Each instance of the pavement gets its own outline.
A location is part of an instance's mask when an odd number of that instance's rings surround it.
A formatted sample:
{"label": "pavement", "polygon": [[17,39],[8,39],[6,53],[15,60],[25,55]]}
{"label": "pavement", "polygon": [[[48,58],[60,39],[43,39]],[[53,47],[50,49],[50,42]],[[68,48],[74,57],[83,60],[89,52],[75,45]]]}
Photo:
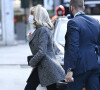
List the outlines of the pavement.
{"label": "pavement", "polygon": [[6,46],[1,46],[0,49],[0,64],[27,64],[27,56],[30,55],[31,55],[30,49],[28,44],[26,43],[27,44],[23,44],[12,46],[8,46],[4,47]]}
{"label": "pavement", "polygon": [[[27,43],[26,44],[22,44],[14,46],[1,46],[0,49],[0,90],[24,90],[25,84],[26,86],[26,81],[30,74],[32,70],[32,68],[27,65],[27,56],[30,55],[31,55],[30,49]],[[46,88],[45,87],[41,87],[41,86],[40,84],[37,88],[37,90],[46,90]]]}

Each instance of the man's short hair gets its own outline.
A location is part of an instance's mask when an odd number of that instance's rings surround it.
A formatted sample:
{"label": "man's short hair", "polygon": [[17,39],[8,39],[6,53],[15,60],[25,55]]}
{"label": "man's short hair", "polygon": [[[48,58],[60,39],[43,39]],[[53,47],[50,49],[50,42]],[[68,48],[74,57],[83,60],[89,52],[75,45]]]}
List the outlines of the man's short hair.
{"label": "man's short hair", "polygon": [[82,9],[83,11],[84,1],[85,0],[71,0],[70,2],[70,6],[74,6],[76,10],[77,9]]}

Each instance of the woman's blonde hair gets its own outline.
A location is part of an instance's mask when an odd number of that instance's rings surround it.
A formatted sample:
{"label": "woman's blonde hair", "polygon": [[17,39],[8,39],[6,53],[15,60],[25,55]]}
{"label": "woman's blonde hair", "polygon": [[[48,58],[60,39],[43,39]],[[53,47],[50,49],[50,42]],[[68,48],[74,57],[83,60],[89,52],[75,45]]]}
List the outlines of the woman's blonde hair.
{"label": "woman's blonde hair", "polygon": [[38,6],[31,7],[30,12],[31,10],[31,12],[34,16],[35,22],[36,20],[36,25],[39,26],[46,26],[51,29],[53,29],[53,25],[49,17],[49,15],[46,9],[41,6],[42,5],[36,5]]}

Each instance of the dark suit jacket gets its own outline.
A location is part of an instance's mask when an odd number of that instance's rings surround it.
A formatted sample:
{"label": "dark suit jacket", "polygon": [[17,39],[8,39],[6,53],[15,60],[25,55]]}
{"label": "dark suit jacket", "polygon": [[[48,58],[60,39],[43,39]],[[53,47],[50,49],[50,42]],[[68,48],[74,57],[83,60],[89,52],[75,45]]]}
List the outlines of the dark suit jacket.
{"label": "dark suit jacket", "polygon": [[97,49],[97,55],[100,56],[100,46],[98,46]]}
{"label": "dark suit jacket", "polygon": [[82,74],[83,73],[89,71],[87,70],[98,69],[99,65],[98,66],[97,56],[95,50],[96,45],[100,46],[100,26],[98,21],[86,15],[79,15],[77,16],[68,22],[67,28],[67,32],[65,38],[66,42],[65,46],[65,50],[64,63],[64,67],[65,71],[67,71],[69,67],[70,68],[74,69],[74,75]]}

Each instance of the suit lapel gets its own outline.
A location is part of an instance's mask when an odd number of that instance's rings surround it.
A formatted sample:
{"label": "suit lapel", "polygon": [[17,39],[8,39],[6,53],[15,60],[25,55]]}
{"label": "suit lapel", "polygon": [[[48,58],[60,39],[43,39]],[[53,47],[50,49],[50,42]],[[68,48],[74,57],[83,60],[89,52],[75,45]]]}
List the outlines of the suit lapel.
{"label": "suit lapel", "polygon": [[29,40],[29,44],[31,42],[34,37],[36,33],[36,30],[35,30]]}

